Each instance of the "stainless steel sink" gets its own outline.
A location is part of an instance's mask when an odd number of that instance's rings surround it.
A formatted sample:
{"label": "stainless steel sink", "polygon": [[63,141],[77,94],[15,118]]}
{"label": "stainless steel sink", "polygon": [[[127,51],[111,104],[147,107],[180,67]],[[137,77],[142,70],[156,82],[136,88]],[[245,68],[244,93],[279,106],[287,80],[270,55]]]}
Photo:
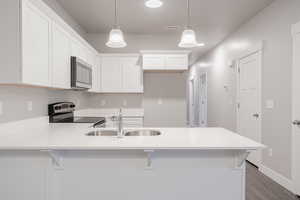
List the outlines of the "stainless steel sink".
{"label": "stainless steel sink", "polygon": [[126,136],[157,136],[161,135],[161,132],[160,131],[152,130],[135,130],[133,131],[128,131],[123,134]]}
{"label": "stainless steel sink", "polygon": [[97,131],[92,131],[84,135],[89,136],[117,136],[118,134],[118,132],[113,130],[95,130]]}

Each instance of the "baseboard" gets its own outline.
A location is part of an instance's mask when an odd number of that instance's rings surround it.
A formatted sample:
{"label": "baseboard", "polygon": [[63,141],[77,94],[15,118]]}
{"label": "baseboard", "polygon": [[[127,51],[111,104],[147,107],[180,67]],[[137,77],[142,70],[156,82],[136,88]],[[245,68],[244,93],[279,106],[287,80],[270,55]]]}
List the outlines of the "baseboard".
{"label": "baseboard", "polygon": [[289,179],[277,172],[263,165],[260,165],[259,167],[259,171],[263,173],[263,174],[267,176],[279,184],[284,187],[288,190],[292,192],[293,191],[292,180]]}

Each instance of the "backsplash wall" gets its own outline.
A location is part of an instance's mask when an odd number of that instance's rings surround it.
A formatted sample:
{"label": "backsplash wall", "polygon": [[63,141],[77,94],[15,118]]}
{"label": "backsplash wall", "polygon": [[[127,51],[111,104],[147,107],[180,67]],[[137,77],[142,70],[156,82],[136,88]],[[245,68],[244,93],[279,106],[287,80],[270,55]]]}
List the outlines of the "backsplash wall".
{"label": "backsplash wall", "polygon": [[[62,101],[70,101],[75,102],[78,108],[86,108],[88,104],[88,94],[83,92],[68,91],[62,90],[55,90],[43,88],[34,88],[10,86],[0,86],[0,123],[6,122],[26,119],[36,117],[47,116],[47,104]],[[32,110],[29,109],[30,105],[32,101]]]}

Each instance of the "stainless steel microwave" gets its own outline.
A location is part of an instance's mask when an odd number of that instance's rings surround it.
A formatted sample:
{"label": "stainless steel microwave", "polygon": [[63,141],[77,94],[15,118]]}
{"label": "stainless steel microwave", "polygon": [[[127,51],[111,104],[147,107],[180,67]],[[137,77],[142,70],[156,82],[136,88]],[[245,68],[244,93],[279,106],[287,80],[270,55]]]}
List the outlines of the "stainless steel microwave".
{"label": "stainless steel microwave", "polygon": [[71,60],[71,88],[74,89],[82,90],[83,89],[90,89],[92,86],[92,66],[88,64],[82,60],[77,57],[73,57],[72,55]]}

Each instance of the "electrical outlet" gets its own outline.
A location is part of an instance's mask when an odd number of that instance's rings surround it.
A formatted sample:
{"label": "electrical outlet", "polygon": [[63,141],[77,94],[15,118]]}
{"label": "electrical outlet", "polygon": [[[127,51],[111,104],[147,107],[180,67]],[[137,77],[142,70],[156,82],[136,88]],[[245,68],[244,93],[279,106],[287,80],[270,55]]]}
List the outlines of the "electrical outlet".
{"label": "electrical outlet", "polygon": [[273,156],[273,152],[272,148],[269,148],[268,150],[268,154],[271,158]]}
{"label": "electrical outlet", "polygon": [[31,112],[33,109],[33,102],[32,101],[28,101],[27,104],[27,110]]}
{"label": "electrical outlet", "polygon": [[76,101],[76,105],[75,103],[76,107],[80,107],[80,100],[78,98]]}
{"label": "electrical outlet", "polygon": [[0,116],[3,115],[3,102],[0,101]]}
{"label": "electrical outlet", "polygon": [[127,100],[125,98],[123,101],[123,106],[127,106]]}
{"label": "electrical outlet", "polygon": [[101,106],[105,106],[106,105],[106,101],[105,100],[101,100]]}
{"label": "electrical outlet", "polygon": [[269,109],[273,109],[275,105],[275,104],[274,100],[266,100],[266,108]]}
{"label": "electrical outlet", "polygon": [[158,104],[161,105],[163,104],[163,101],[160,97],[158,100]]}

